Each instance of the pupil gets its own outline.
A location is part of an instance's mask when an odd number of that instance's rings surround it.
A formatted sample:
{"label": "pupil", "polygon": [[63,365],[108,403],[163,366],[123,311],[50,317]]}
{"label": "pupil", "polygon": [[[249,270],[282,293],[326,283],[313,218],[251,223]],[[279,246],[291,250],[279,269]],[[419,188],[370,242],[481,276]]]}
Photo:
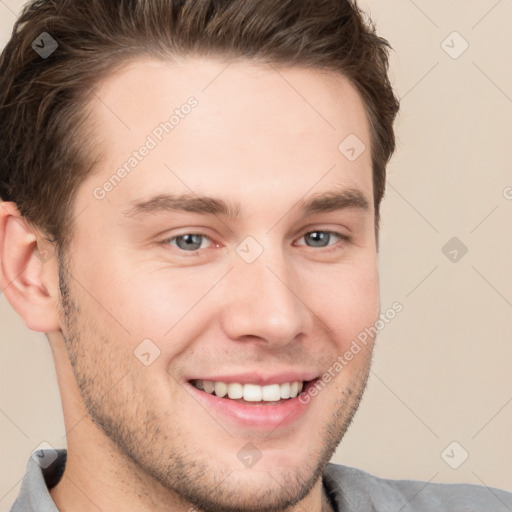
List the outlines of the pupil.
{"label": "pupil", "polygon": [[[323,239],[324,243],[329,235],[330,234],[323,232],[313,232],[308,235],[311,241],[311,238],[315,246],[322,246],[321,247],[325,246],[325,242],[323,245],[322,240]],[[318,245],[317,242],[321,243]]]}
{"label": "pupil", "polygon": [[[189,248],[195,249],[199,248],[201,244],[201,240],[200,239],[201,235],[189,234],[187,235],[183,235],[178,238],[177,239],[177,245],[182,249],[191,249]],[[181,240],[185,241],[182,245],[180,242]]]}

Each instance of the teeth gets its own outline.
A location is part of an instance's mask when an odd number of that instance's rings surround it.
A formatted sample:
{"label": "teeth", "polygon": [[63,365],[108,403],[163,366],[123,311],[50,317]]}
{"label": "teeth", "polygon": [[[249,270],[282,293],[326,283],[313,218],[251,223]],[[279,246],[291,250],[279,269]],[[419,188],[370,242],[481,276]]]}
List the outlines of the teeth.
{"label": "teeth", "polygon": [[262,393],[262,399],[265,401],[277,401],[281,399],[281,394],[280,385],[278,384],[274,384],[272,385],[268,385],[261,387]]}
{"label": "teeth", "polygon": [[285,383],[280,385],[280,395],[282,399],[286,399],[290,398],[290,383]]}
{"label": "teeth", "polygon": [[214,388],[216,396],[220,397],[224,397],[227,393],[227,386],[225,383],[221,382],[216,382]]}
{"label": "teeth", "polygon": [[231,383],[227,385],[228,389],[228,397],[231,399],[241,399],[243,396],[243,385],[238,383]]}
{"label": "teeth", "polygon": [[257,402],[262,400],[262,387],[258,385],[250,384],[244,384],[243,391],[243,396],[244,400]]}
{"label": "teeth", "polygon": [[199,389],[211,394],[215,393],[217,397],[228,397],[231,399],[243,399],[249,402],[257,402],[262,401],[275,402],[284,399],[294,398],[302,391],[304,384],[302,381],[296,381],[279,384],[273,384],[262,386],[254,384],[228,383],[196,380],[191,383]]}
{"label": "teeth", "polygon": [[205,392],[209,393],[213,393],[214,389],[215,391],[215,386],[213,382],[209,381],[203,381],[203,388]]}

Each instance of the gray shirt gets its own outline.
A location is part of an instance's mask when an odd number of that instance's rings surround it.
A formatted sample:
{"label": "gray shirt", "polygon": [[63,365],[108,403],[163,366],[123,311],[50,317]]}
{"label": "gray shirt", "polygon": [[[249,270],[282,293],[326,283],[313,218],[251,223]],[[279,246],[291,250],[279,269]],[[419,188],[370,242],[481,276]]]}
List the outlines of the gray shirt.
{"label": "gray shirt", "polygon": [[[329,463],[323,475],[323,485],[335,511],[340,512],[506,512],[512,511],[512,493],[495,488],[471,484],[448,484],[409,480],[394,480],[377,477],[356,468]],[[67,451],[61,449],[56,451],[57,458],[49,465],[43,462],[50,460],[45,456],[46,450],[39,450],[29,458],[26,471],[19,494],[10,512],[59,512],[47,489],[57,484],[64,471]]]}

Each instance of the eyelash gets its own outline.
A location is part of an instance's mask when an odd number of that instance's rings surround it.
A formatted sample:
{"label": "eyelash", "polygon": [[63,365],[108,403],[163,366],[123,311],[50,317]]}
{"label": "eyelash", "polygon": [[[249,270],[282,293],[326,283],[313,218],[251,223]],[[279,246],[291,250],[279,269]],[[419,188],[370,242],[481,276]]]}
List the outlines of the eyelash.
{"label": "eyelash", "polygon": [[[351,237],[335,231],[329,230],[323,230],[319,229],[306,232],[300,238],[313,233],[324,233],[329,235],[333,235],[339,237],[341,242],[342,241],[349,243],[353,240]],[[199,232],[188,232],[168,238],[164,239],[160,243],[165,246],[171,245],[170,242],[179,238],[183,237],[187,235],[193,235],[200,236],[207,239],[211,242],[214,242],[209,236],[203,233]],[[171,246],[175,248],[180,252],[192,254],[190,255],[198,254],[201,249],[197,249],[189,251],[184,250],[176,246]],[[324,247],[320,247],[317,249],[324,249],[324,252],[330,252],[337,249],[334,244]],[[314,249],[316,247],[310,247]],[[331,247],[331,249],[327,248]]]}

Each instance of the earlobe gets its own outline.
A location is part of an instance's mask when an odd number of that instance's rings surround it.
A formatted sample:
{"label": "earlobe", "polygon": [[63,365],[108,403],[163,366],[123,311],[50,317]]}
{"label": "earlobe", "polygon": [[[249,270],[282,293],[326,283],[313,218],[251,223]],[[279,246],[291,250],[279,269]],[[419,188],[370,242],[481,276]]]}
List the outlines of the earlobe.
{"label": "earlobe", "polygon": [[1,202],[0,207],[0,287],[11,305],[23,319],[28,328],[37,332],[51,332],[60,328],[57,306],[58,302],[58,268],[55,260],[52,256],[52,248],[50,243],[40,238],[39,233],[35,231],[21,215],[14,202]]}

